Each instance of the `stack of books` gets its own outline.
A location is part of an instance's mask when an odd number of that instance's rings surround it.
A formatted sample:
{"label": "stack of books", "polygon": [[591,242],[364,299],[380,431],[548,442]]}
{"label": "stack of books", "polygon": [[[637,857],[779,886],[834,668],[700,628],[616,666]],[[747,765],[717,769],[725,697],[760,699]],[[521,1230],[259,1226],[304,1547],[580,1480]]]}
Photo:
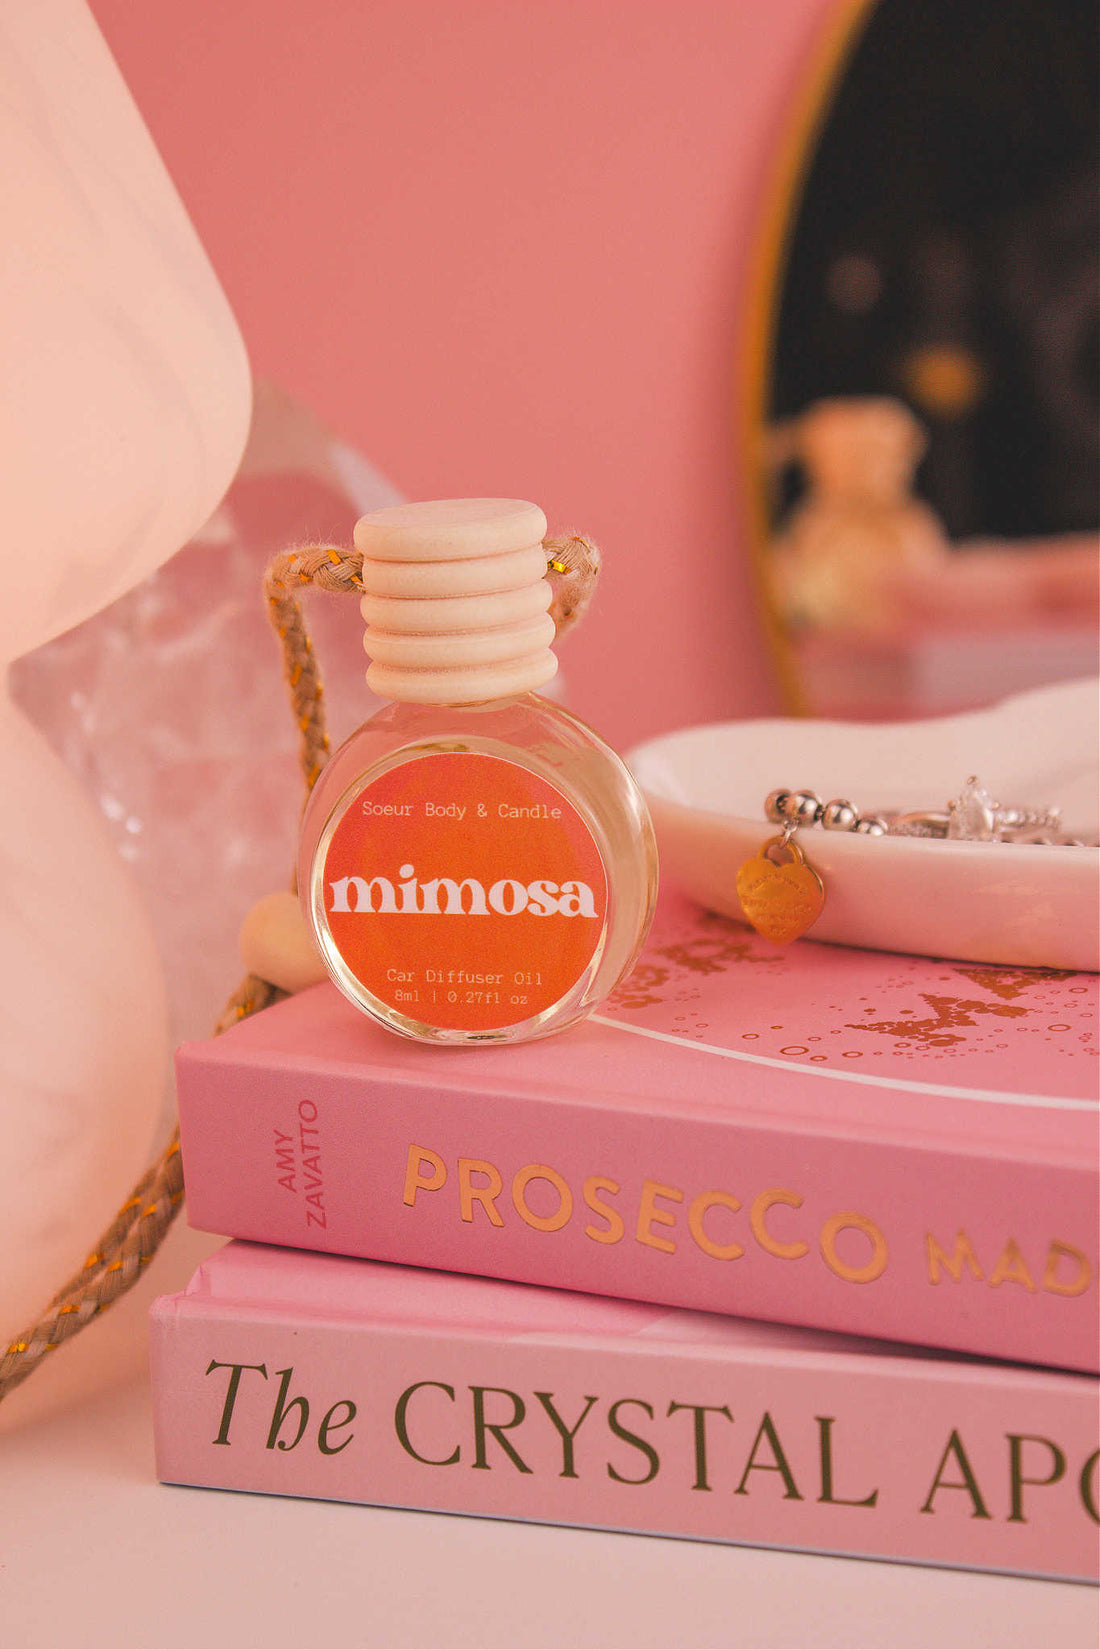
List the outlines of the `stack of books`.
{"label": "stack of books", "polygon": [[1096,977],[877,954],[804,942],[781,952],[741,926],[666,899],[639,967],[603,1011],[563,1036],[523,1045],[448,1049],[405,1042],[374,1026],[326,982],[178,1055],[179,1101],[190,1222],[234,1239],[152,1312],[157,1472],[175,1482],[1090,1580],[1098,1569]]}

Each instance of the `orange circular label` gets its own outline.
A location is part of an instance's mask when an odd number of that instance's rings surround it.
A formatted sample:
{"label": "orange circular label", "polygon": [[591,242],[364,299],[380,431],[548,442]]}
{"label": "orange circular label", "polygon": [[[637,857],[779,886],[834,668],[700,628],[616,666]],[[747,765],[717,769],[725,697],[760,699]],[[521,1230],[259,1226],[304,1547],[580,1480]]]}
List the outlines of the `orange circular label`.
{"label": "orange circular label", "polygon": [[324,860],[323,925],[345,969],[380,1003],[414,1020],[441,1028],[479,1031],[514,1025],[549,1009],[570,991],[591,965],[603,936],[607,907],[607,878],[601,856],[585,820],[560,790],[525,768],[494,755],[435,752],[401,762],[357,791],[335,826]]}

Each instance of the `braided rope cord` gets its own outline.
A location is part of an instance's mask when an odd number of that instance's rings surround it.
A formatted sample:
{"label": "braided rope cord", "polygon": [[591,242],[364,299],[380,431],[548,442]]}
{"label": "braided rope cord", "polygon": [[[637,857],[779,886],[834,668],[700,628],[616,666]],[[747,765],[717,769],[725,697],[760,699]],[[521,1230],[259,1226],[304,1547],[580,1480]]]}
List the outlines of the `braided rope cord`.
{"label": "braided rope cord", "polygon": [[[75,1335],[136,1283],[162,1243],[184,1199],[184,1185],[178,1124],[165,1149],[139,1180],[79,1271],[54,1295],[44,1313],[8,1346],[0,1358],[0,1402],[33,1372],[47,1354]],[[263,585],[269,620],[280,641],[286,685],[299,736],[299,756],[307,798],[329,756],[322,682],[297,592],[307,585],[337,594],[358,594],[361,588],[362,553],[328,546],[310,546],[280,553],[267,568]],[[599,571],[599,552],[589,540],[577,534],[545,540],[554,595],[550,610],[559,634],[582,612]],[[215,1028],[215,1035],[284,997],[285,993],[257,976],[248,975],[233,994]]]}

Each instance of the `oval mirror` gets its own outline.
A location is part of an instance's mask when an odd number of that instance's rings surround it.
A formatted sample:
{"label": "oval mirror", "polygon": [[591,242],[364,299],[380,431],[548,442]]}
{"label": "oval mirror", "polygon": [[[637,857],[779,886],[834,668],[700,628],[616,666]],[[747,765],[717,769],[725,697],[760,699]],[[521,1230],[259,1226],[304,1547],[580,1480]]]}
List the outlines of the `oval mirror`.
{"label": "oval mirror", "polygon": [[757,562],[766,616],[790,710],[846,718],[920,717],[988,703],[1012,692],[1097,671],[1098,429],[1098,41],[1094,0],[851,0],[839,6],[783,144],[759,255],[749,398]]}

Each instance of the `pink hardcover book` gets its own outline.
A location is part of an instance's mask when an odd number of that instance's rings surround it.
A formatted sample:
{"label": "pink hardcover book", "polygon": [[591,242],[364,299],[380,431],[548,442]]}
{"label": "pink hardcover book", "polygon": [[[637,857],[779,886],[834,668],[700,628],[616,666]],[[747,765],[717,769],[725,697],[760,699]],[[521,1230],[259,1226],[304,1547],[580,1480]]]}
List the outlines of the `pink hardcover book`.
{"label": "pink hardcover book", "polygon": [[190,1222],[231,1236],[1088,1370],[1097,1369],[1096,977],[939,961],[804,943],[781,950],[731,922],[668,902],[637,971],[600,1014],[563,1035],[526,1045],[447,1049],[404,1041],[374,1026],[327,983],[279,1004],[210,1042],[185,1046],[178,1056],[179,1100]]}
{"label": "pink hardcover book", "polygon": [[152,1354],[157,1471],[165,1481],[1088,1580],[1097,1574],[1097,1382],[1092,1377],[981,1362],[816,1332],[335,1257],[233,1243],[202,1265],[188,1288],[153,1305]]}

